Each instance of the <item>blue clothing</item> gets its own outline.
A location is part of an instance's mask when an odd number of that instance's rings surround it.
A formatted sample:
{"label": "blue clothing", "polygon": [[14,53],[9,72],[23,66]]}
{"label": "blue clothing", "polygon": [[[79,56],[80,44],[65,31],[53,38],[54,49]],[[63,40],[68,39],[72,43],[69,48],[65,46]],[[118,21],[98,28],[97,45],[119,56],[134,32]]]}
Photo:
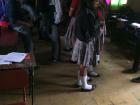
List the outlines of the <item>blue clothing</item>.
{"label": "blue clothing", "polygon": [[6,15],[8,18],[11,26],[15,25],[17,20],[19,20],[20,14],[20,4],[15,0],[6,0]]}
{"label": "blue clothing", "polygon": [[5,1],[4,0],[0,0],[0,20],[2,16],[5,15]]}
{"label": "blue clothing", "polygon": [[[10,26],[14,31],[18,32],[22,39],[24,44],[25,52],[30,53],[28,52],[32,52],[33,49],[31,35],[31,31],[29,27],[25,25],[18,23],[19,19],[20,20],[22,21],[23,19],[21,18],[24,18],[22,11],[23,11],[22,8],[23,5],[25,4],[21,5],[18,1],[14,0],[7,0],[6,3],[6,15],[8,18],[10,25]],[[29,10],[28,12],[30,12]]]}

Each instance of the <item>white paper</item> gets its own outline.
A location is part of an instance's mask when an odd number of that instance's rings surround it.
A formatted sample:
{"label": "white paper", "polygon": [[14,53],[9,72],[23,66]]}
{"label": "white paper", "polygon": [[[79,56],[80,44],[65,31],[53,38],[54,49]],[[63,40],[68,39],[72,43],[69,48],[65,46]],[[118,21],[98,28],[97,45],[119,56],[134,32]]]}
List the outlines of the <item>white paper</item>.
{"label": "white paper", "polygon": [[3,60],[4,59],[6,55],[0,55],[0,60]]}
{"label": "white paper", "polygon": [[111,16],[114,18],[117,18],[117,16],[115,15]]}
{"label": "white paper", "polygon": [[127,19],[119,18],[117,19],[124,22],[129,21]]}
{"label": "white paper", "polygon": [[130,25],[140,28],[140,24],[138,23],[133,23]]}
{"label": "white paper", "polygon": [[0,55],[0,65],[8,64],[12,64],[10,63],[12,62],[6,61],[3,59],[7,56],[5,55]]}
{"label": "white paper", "polygon": [[16,62],[22,62],[26,56],[28,54],[26,53],[21,53],[17,52],[13,52],[8,54],[7,54],[4,59],[5,61]]}
{"label": "white paper", "polygon": [[9,64],[13,64],[11,62],[0,60],[0,65]]}

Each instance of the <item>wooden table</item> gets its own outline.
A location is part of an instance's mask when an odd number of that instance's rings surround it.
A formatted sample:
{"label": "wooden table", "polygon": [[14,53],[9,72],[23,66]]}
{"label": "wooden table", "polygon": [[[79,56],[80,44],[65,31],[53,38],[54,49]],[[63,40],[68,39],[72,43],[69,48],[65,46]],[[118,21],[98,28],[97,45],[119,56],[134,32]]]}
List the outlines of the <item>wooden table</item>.
{"label": "wooden table", "polygon": [[29,79],[30,77],[29,84],[29,91],[32,96],[32,105],[34,105],[34,70],[36,66],[36,63],[35,58],[33,54],[27,54],[27,55],[24,60],[24,61],[20,63],[16,63],[8,64],[0,65],[0,71],[7,70],[21,69],[21,70],[25,69],[23,70],[28,70],[29,72]]}

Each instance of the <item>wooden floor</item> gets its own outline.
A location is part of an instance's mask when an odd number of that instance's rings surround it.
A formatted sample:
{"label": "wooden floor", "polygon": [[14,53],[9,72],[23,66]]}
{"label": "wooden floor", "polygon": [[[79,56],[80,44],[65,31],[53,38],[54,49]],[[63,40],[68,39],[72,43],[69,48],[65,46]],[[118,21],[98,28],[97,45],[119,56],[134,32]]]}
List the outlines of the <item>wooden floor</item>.
{"label": "wooden floor", "polygon": [[[131,83],[130,80],[132,78],[140,75],[139,73],[131,75],[126,74],[122,74],[121,71],[127,68],[131,67],[132,61],[128,60],[125,55],[122,54],[117,47],[113,45],[108,41],[107,41],[102,59],[102,63],[98,66],[98,71],[101,75],[101,77],[95,78],[94,77],[92,83],[97,85],[97,87],[94,91],[90,92],[81,92],[79,88],[74,88],[74,84],[76,79],[76,75],[78,68],[78,66],[74,64],[69,64],[68,60],[70,56],[71,55],[63,51],[61,53],[63,57],[62,58],[62,62],[58,64],[49,64],[50,54],[50,49],[47,44],[45,46],[45,43],[37,45],[40,50],[36,50],[36,56],[37,62],[40,66],[40,67],[35,73],[35,105],[140,105],[140,84]],[[0,105],[2,105],[8,101],[5,100],[11,101],[10,97],[8,96],[0,96]]]}

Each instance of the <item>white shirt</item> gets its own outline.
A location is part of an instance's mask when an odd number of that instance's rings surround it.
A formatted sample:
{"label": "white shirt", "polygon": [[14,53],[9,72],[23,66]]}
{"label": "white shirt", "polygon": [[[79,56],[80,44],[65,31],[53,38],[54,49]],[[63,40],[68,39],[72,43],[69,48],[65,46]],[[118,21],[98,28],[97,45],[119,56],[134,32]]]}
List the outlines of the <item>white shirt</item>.
{"label": "white shirt", "polygon": [[62,10],[60,0],[50,0],[49,3],[49,5],[54,5],[55,7],[54,19],[55,19],[54,23],[57,24],[59,24],[61,21],[62,14]]}

